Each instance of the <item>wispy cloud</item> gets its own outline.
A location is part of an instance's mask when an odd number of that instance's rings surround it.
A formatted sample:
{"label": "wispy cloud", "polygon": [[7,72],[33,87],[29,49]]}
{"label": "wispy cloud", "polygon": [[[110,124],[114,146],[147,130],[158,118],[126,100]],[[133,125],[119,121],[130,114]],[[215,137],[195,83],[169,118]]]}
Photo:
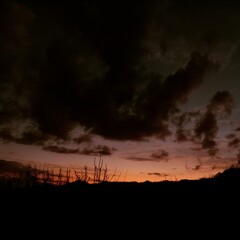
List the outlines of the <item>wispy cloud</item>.
{"label": "wispy cloud", "polygon": [[92,155],[94,156],[99,155],[103,155],[107,156],[108,155],[112,155],[113,152],[117,150],[116,148],[105,146],[107,145],[96,145],[98,146],[87,147],[89,148],[84,148],[84,149],[79,151],[79,153],[83,154],[84,155]]}
{"label": "wispy cloud", "polygon": [[160,177],[166,177],[170,176],[170,175],[166,173],[154,172],[150,172],[146,174],[151,175],[152,175]]}
{"label": "wispy cloud", "polygon": [[195,171],[197,170],[201,170],[200,169],[202,165],[200,164],[198,165],[197,165],[193,168],[191,169]]}
{"label": "wispy cloud", "polygon": [[42,147],[43,150],[57,153],[64,154],[76,154],[91,155],[95,155],[93,156],[100,155],[111,155],[117,149],[109,147],[105,145],[101,145],[93,146],[86,148],[80,150],[79,148],[67,148],[62,146],[52,145],[48,145],[50,146],[46,146]]}
{"label": "wispy cloud", "polygon": [[155,162],[158,161],[156,162],[160,161],[152,158],[145,157],[147,158],[144,157],[130,156],[125,159],[129,160],[142,162],[145,161]]}
{"label": "wispy cloud", "polygon": [[46,146],[42,147],[43,150],[57,153],[66,154],[78,154],[80,153],[78,148],[74,149],[63,147],[62,147],[55,145],[49,145],[51,146]]}
{"label": "wispy cloud", "polygon": [[135,155],[129,156],[126,158],[127,160],[140,161],[159,162],[165,162],[169,161],[169,152],[165,150],[161,149],[158,149],[158,150],[151,153],[147,156],[141,157],[143,156],[133,156]]}

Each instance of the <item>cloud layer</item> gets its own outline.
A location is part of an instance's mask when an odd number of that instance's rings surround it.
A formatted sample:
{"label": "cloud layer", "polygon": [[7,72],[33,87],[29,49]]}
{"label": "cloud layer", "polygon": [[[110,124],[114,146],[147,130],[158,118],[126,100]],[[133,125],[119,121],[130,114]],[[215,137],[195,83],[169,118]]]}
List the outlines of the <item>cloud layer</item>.
{"label": "cloud layer", "polygon": [[[179,110],[180,105],[189,100],[190,93],[201,85],[207,74],[220,68],[217,60],[221,59],[221,52],[216,56],[216,48],[212,53],[209,48],[220,44],[226,40],[216,25],[215,31],[211,32],[213,23],[208,23],[201,17],[199,22],[193,17],[192,26],[188,27],[188,18],[195,16],[200,16],[201,12],[194,5],[190,5],[190,15],[182,18],[182,22],[177,19],[186,11],[174,0],[170,4],[165,1],[150,1],[144,4],[136,0],[130,1],[112,1],[108,0],[76,1],[69,3],[65,1],[26,1],[22,2],[18,1],[1,1],[1,18],[0,29],[1,33],[0,56],[0,137],[5,141],[13,141],[26,144],[43,144],[48,138],[69,139],[71,131],[80,124],[88,133],[97,134],[109,139],[128,140],[142,140],[147,137],[154,136],[163,139],[170,134],[169,123],[170,117]],[[213,98],[209,104],[205,114],[195,129],[197,137],[203,136],[203,147],[213,145],[217,129],[215,117],[216,112],[220,111],[219,107],[223,106],[227,114],[231,108],[231,101],[228,95],[221,93]],[[186,43],[181,51],[187,53],[180,65],[177,56],[175,39],[185,39]],[[212,21],[218,19],[218,15],[223,16],[224,12],[220,4]],[[178,131],[178,139],[186,140],[188,132]],[[231,22],[223,22],[220,18],[224,32],[231,26]],[[212,4],[198,3],[199,7],[205,9],[212,8]],[[164,55],[172,70],[167,72],[166,62],[162,63]],[[77,143],[92,140],[80,138],[73,139]],[[67,149],[60,149],[48,148],[49,151],[67,151]],[[178,13],[168,7],[172,5],[177,7]],[[180,22],[177,27],[173,27],[176,22]],[[194,28],[199,24],[199,32]],[[163,24],[164,20],[169,20],[167,24]],[[234,36],[238,34],[237,30],[233,32]],[[170,13],[167,17],[165,9]],[[229,43],[234,41],[229,37]],[[204,14],[209,14],[207,9]],[[187,50],[186,45],[191,47]],[[199,48],[194,46],[204,46]]]}

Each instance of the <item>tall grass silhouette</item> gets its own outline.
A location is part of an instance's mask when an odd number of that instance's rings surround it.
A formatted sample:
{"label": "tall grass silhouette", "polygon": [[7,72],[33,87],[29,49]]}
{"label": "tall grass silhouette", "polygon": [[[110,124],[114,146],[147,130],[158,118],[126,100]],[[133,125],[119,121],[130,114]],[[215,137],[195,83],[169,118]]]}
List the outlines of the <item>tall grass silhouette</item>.
{"label": "tall grass silhouette", "polygon": [[73,167],[69,168],[56,168],[45,165],[38,167],[39,166],[29,164],[20,168],[8,175],[0,177],[0,187],[5,188],[3,187],[13,188],[30,187],[43,184],[49,184],[58,186],[62,186],[75,181],[81,181],[81,182],[97,184],[98,183],[114,181],[115,182],[119,181],[121,175],[116,168],[112,171],[109,170],[103,159],[101,155],[100,155],[97,160],[94,156],[93,168],[85,165],[80,170]]}

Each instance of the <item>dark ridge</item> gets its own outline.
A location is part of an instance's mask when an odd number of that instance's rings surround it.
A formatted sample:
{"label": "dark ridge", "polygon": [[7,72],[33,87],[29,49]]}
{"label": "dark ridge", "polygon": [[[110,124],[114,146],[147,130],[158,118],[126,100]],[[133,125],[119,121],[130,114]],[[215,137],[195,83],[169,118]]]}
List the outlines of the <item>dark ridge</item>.
{"label": "dark ridge", "polygon": [[211,195],[225,193],[238,194],[240,187],[240,168],[232,167],[221,172],[210,178],[202,178],[198,180],[192,180],[168,181],[153,182],[147,181],[139,183],[140,182],[104,182],[91,184],[84,181],[79,180],[65,184],[61,186],[57,186],[53,184],[41,183],[34,185],[16,188],[11,188],[11,185],[4,186],[0,184],[0,190],[6,194],[30,194],[47,195],[53,193],[57,195],[70,196],[81,199],[88,199],[95,195],[103,197],[115,196],[122,197],[130,197],[147,196],[150,198],[157,198],[163,195],[167,197],[171,195],[182,195],[182,194],[203,196],[205,194]]}
{"label": "dark ridge", "polygon": [[[196,227],[196,221],[204,220],[204,226],[218,222],[233,221],[232,215],[238,216],[240,197],[240,168],[231,168],[222,172],[211,178],[204,178],[197,180],[165,181],[159,182],[104,182],[97,184],[92,184],[82,181],[77,181],[60,186],[49,184],[39,184],[35,186],[20,188],[0,188],[0,201],[2,208],[1,213],[3,219],[8,219],[16,225],[21,224],[26,225],[26,221],[29,225],[36,223],[51,226],[56,222],[64,227],[69,224],[71,230],[73,225],[80,230],[89,229],[89,226],[94,226],[93,233],[96,228],[116,227],[121,232],[128,228],[134,232],[133,225],[137,227],[137,231],[152,230],[153,224],[162,231],[166,228],[171,221],[173,227],[183,226],[191,224]],[[27,220],[20,222],[16,220],[20,217]]]}

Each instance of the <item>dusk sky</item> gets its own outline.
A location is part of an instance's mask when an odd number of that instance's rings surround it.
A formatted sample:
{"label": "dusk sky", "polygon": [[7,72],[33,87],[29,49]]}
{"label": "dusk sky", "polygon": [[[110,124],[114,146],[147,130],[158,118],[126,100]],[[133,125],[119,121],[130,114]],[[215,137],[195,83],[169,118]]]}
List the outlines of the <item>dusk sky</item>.
{"label": "dusk sky", "polygon": [[233,165],[239,165],[240,159],[240,4],[236,1],[198,0],[127,0],[81,0],[77,1],[57,0],[0,0],[0,159],[41,166],[46,165],[80,170],[84,166],[92,167],[95,160],[101,156],[109,171],[119,176],[119,181],[151,181],[193,179],[211,176]]}

